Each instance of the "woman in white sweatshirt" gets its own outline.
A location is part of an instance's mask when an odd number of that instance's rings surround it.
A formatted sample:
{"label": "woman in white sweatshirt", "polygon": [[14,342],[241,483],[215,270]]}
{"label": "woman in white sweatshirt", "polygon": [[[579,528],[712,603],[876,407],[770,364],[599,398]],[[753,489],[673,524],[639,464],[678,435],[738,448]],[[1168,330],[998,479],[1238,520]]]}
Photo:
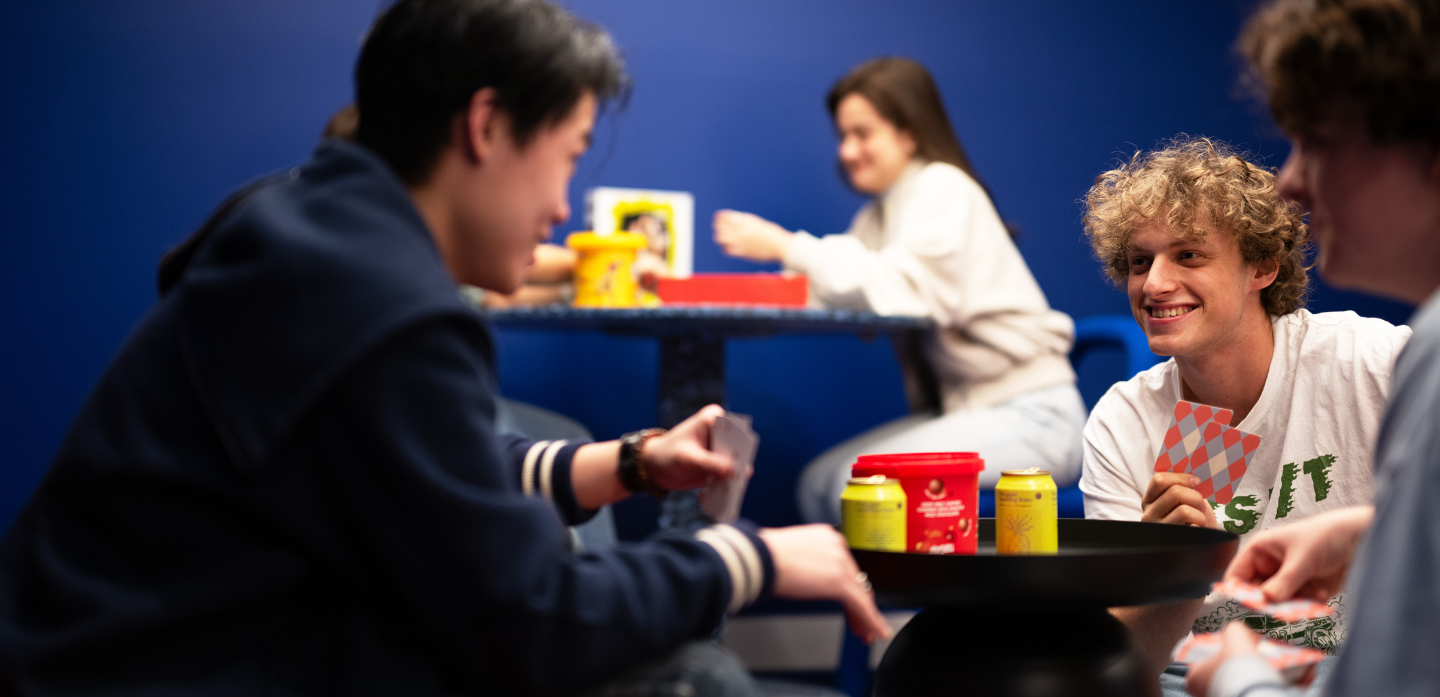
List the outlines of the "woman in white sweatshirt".
{"label": "woman in white sweatshirt", "polygon": [[856,456],[871,453],[977,450],[988,463],[980,485],[992,489],[1002,470],[1036,467],[1050,471],[1058,486],[1072,485],[1080,473],[1080,435],[1086,415],[1067,356],[1074,334],[1070,317],[1051,309],[973,170],[951,126],[935,83],[923,66],[909,59],[887,57],[864,62],[835,84],[826,101],[839,135],[839,161],[851,187],[875,197],[856,214],[848,232],[817,238],[803,231],[791,232],[753,214],[723,210],[714,215],[715,238],[728,254],[758,261],[782,261],[785,268],[808,275],[813,305],[869,311],[890,315],[925,315],[934,319],[938,329],[915,341],[897,342],[912,414],[869,430],[826,451],[807,466],[800,483],[799,506],[806,520],[838,523],[840,496]]}

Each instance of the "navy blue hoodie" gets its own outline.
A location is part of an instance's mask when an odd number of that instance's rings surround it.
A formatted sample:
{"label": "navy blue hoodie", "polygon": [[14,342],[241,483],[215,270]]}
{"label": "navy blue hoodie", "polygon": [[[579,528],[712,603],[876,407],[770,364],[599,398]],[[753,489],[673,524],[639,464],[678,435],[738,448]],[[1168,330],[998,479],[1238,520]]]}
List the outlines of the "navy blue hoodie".
{"label": "navy blue hoodie", "polygon": [[762,594],[774,577],[768,551],[751,532],[724,527],[602,554],[573,555],[563,526],[586,518],[570,490],[569,464],[577,444],[546,446],[495,434],[491,340],[478,315],[462,302],[408,193],[383,162],[362,146],[329,141],[290,176],[270,179],[221,212],[161,301],[139,323],[83,407],[33,499],[0,543],[0,693],[17,695],[140,695],[546,693],[573,691],[714,630],[723,615]]}

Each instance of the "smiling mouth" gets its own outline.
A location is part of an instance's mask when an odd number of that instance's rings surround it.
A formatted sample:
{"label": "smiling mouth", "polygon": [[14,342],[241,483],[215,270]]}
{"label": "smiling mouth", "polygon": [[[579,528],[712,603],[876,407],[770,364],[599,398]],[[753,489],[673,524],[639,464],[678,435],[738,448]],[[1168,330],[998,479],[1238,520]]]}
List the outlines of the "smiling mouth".
{"label": "smiling mouth", "polygon": [[1189,306],[1179,306],[1181,307],[1159,308],[1147,308],[1148,315],[1153,318],[1171,318],[1181,316],[1187,314],[1197,308]]}

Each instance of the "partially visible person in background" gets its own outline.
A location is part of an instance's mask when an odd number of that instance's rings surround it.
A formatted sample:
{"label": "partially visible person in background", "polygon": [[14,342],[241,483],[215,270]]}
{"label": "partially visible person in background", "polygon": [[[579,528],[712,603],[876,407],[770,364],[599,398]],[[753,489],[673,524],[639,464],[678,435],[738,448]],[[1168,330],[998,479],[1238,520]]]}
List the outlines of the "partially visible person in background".
{"label": "partially visible person in background", "polygon": [[[1440,516],[1436,504],[1440,496],[1440,3],[1435,0],[1280,0],[1263,7],[1247,24],[1239,43],[1266,95],[1272,116],[1290,137],[1292,148],[1279,176],[1279,192],[1309,209],[1310,223],[1319,247],[1318,270],[1329,283],[1420,305],[1410,322],[1414,334],[1396,362],[1390,400],[1382,420],[1375,455],[1374,506],[1354,506],[1255,537],[1230,564],[1228,579],[1259,583],[1273,602],[1297,596],[1321,599],[1348,588],[1348,636],[1320,693],[1337,696],[1440,695]],[[1240,624],[1230,624],[1219,656],[1191,668],[1187,689],[1199,697],[1274,697],[1297,694],[1255,651],[1259,637]]]}
{"label": "partially visible person in background", "polygon": [[[527,268],[524,284],[512,293],[500,293],[469,286],[465,288],[467,299],[476,305],[488,308],[499,308],[567,303],[573,299],[572,279],[576,260],[575,252],[561,245],[543,243],[535,247],[533,264]],[[326,124],[321,137],[354,142],[360,123],[360,112],[353,102],[339,109]]]}
{"label": "partially visible person in background", "polygon": [[987,463],[980,485],[992,489],[1002,470],[1036,467],[1050,471],[1058,487],[1073,484],[1080,472],[1080,433],[1087,415],[1067,356],[1073,341],[1073,321],[1050,306],[1020,254],[952,128],[934,80],[921,64],[905,58],[883,57],[860,64],[833,86],[825,101],[839,136],[839,164],[850,187],[875,198],[858,212],[847,232],[818,238],[803,231],[793,232],[752,214],[722,209],[714,217],[715,239],[728,254],[760,262],[781,261],[786,269],[808,276],[812,300],[817,306],[932,317],[938,328],[918,341],[897,341],[912,413],[841,443],[816,458],[802,474],[798,501],[805,520],[838,523],[839,499],[856,456],[872,453],[934,451],[978,451]]}

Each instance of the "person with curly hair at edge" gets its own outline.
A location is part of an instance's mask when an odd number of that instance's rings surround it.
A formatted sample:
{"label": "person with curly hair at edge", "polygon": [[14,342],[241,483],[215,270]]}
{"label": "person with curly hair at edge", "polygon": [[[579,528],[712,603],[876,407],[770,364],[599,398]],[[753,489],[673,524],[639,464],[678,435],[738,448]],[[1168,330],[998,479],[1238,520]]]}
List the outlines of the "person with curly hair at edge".
{"label": "person with curly hair at edge", "polygon": [[[1275,119],[1291,139],[1292,149],[1280,173],[1280,194],[1307,207],[1320,251],[1316,266],[1331,284],[1420,305],[1409,322],[1415,333],[1399,357],[1375,452],[1374,504],[1351,507],[1257,536],[1231,563],[1226,579],[1259,583],[1269,599],[1323,598],[1345,589],[1349,607],[1348,636],[1320,693],[1335,696],[1382,695],[1393,697],[1440,694],[1440,670],[1433,658],[1440,653],[1440,519],[1435,507],[1440,488],[1440,228],[1440,3],[1435,0],[1280,0],[1264,6],[1249,22],[1239,42]],[[1215,658],[1192,667],[1188,689],[1201,697],[1279,697],[1298,693],[1254,653],[1258,637],[1239,623],[1225,627],[1223,648]]]}
{"label": "person with curly hair at edge", "polygon": [[[1299,206],[1278,196],[1275,173],[1247,161],[1228,146],[1210,139],[1182,136],[1099,176],[1086,198],[1085,231],[1111,279],[1127,291],[1131,310],[1155,353],[1173,358],[1112,387],[1097,403],[1084,429],[1084,469],[1080,485],[1088,518],[1141,521],[1213,527],[1250,537],[1327,511],[1370,502],[1372,454],[1395,357],[1410,335],[1410,329],[1344,312],[1314,314],[1306,310],[1308,232]],[[1184,666],[1169,666],[1169,652],[1188,631],[1213,631],[1233,619],[1245,619],[1275,636],[1323,650],[1334,650],[1344,633],[1343,597],[1329,600],[1342,611],[1331,617],[1290,624],[1273,622],[1215,596],[1166,605],[1111,609],[1148,651],[1166,694],[1183,694]],[[1153,472],[1175,405],[1182,399],[1233,411],[1231,425],[1263,439],[1231,501],[1214,506],[1195,488],[1199,479],[1189,473]]]}

